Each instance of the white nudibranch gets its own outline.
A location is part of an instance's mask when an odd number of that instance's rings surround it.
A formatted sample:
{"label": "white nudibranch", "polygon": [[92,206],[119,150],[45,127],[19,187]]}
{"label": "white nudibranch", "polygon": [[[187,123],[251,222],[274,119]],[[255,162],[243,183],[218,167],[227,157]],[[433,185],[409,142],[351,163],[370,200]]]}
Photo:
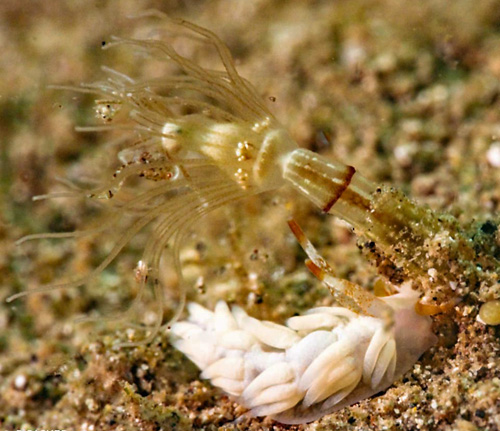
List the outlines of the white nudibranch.
{"label": "white nudibranch", "polygon": [[313,308],[302,315],[289,318],[285,325],[254,319],[238,306],[233,306],[231,311],[225,301],[218,302],[213,312],[195,303],[188,304],[189,318],[172,325],[171,334],[173,344],[201,369],[201,377],[210,381],[251,411],[254,416],[268,416],[287,425],[313,421],[326,414],[358,402],[389,387],[394,381],[411,368],[418,359],[437,339],[431,330],[431,317],[419,315],[415,309],[419,294],[408,285],[400,286],[393,295],[379,298],[352,283],[336,278],[331,269],[306,238],[296,223],[292,221],[290,226],[309,257],[307,264],[313,273],[328,286],[337,300],[338,306]]}

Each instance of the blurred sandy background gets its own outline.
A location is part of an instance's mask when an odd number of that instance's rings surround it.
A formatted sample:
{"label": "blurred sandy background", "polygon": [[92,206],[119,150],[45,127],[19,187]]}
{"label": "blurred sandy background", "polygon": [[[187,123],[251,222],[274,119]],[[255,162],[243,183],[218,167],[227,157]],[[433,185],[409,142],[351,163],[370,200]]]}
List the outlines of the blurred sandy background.
{"label": "blurred sandy background", "polygon": [[[192,21],[216,32],[230,46],[240,73],[254,83],[271,109],[301,145],[351,164],[373,181],[392,184],[433,209],[450,211],[465,223],[473,220],[499,225],[500,194],[500,1],[430,0],[407,2],[398,0],[280,1],[263,0],[163,1],[27,1],[3,0],[0,5],[0,301],[0,429],[130,430],[219,429],[350,429],[493,430],[500,428],[500,370],[498,329],[476,323],[477,303],[465,301],[451,316],[438,318],[441,345],[427,354],[417,368],[383,395],[304,427],[285,427],[266,419],[239,418],[245,411],[206,383],[197,380],[197,369],[170,348],[163,334],[151,345],[115,352],[110,347],[114,341],[131,335],[123,328],[115,332],[102,322],[76,326],[72,319],[80,314],[104,315],[130,301],[134,267],[141,250],[141,237],[119,259],[117,265],[89,287],[34,296],[5,305],[4,299],[14,293],[91,269],[110,248],[106,240],[40,241],[14,246],[14,241],[28,233],[75,230],[95,217],[95,210],[84,202],[65,200],[33,202],[31,197],[57,189],[56,177],[90,176],[109,154],[100,151],[106,135],[75,133],[74,126],[96,123],[92,97],[47,88],[51,84],[76,85],[101,78],[100,65],[109,65],[131,75],[152,72],[144,62],[119,50],[102,51],[101,44],[112,35],[131,36],[142,24],[127,17],[152,7]],[[213,215],[213,229],[199,228],[183,253],[186,273],[194,286],[201,274],[208,284],[190,293],[191,298],[210,305],[219,297],[245,304],[254,314],[278,320],[328,299],[328,294],[304,269],[301,255],[284,222],[291,211],[341,276],[367,286],[374,282],[375,272],[358,252],[355,238],[341,222],[321,215],[303,199],[286,191],[257,198]],[[211,63],[210,52],[196,51],[199,60]],[[316,139],[321,130],[333,144]]]}

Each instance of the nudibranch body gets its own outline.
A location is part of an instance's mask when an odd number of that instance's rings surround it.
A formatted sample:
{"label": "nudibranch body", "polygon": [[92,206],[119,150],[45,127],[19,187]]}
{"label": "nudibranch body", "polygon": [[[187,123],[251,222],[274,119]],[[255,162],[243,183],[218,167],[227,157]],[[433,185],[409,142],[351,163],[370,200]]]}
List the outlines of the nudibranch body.
{"label": "nudibranch body", "polygon": [[415,307],[420,295],[407,284],[400,287],[394,295],[378,298],[356,285],[335,277],[331,269],[316,251],[295,222],[291,222],[291,227],[309,256],[308,267],[330,288],[340,306],[313,308],[302,315],[289,318],[285,325],[254,319],[238,306],[233,306],[231,311],[225,301],[218,302],[213,312],[195,303],[188,304],[189,316],[187,320],[175,323],[171,330],[172,343],[202,370],[201,377],[210,381],[250,410],[254,416],[270,416],[281,423],[292,424],[310,422],[326,414],[350,405],[386,389],[399,377],[411,368],[418,359],[437,339],[431,330],[431,318],[417,314]]}

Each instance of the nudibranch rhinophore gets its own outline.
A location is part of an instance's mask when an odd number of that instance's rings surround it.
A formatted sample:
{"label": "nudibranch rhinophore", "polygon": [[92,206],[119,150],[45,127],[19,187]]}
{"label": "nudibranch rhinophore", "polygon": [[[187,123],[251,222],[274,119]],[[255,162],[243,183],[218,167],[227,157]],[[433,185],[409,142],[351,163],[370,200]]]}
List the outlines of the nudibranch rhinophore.
{"label": "nudibranch rhinophore", "polygon": [[225,302],[219,300],[213,312],[195,303],[188,304],[189,316],[187,320],[175,323],[171,329],[172,344],[200,368],[202,377],[231,396],[257,416],[270,416],[281,423],[294,424],[310,422],[324,415],[355,403],[387,388],[404,373],[409,370],[422,354],[434,344],[436,337],[431,330],[431,317],[419,315],[414,308],[420,295],[407,284],[395,289],[397,293],[389,296],[378,298],[355,284],[335,277],[331,268],[317,252],[295,222],[291,221],[289,225],[310,258],[306,263],[310,270],[325,283],[335,296],[338,306],[313,308],[302,315],[289,318],[285,325],[254,319],[238,306],[229,307]]}

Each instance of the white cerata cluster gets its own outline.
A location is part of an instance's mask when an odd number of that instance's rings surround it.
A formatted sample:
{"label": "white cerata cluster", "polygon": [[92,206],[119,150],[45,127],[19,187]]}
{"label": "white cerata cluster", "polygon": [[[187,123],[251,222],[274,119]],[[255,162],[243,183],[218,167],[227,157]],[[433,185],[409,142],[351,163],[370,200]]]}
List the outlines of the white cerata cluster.
{"label": "white cerata cluster", "polygon": [[430,318],[416,313],[415,305],[420,295],[408,285],[401,286],[394,295],[378,298],[352,283],[334,277],[330,268],[304,236],[296,224],[292,222],[294,232],[311,259],[306,265],[330,288],[340,303],[352,302],[351,307],[338,306],[313,308],[302,315],[289,318],[284,325],[254,319],[238,306],[229,307],[225,302],[219,300],[213,312],[195,303],[188,304],[189,316],[187,320],[175,323],[171,329],[172,344],[201,369],[201,377],[210,381],[245,407],[255,416],[270,416],[277,421],[288,424],[306,423],[368,397],[389,387],[397,378],[410,369],[418,359],[435,341]]}

